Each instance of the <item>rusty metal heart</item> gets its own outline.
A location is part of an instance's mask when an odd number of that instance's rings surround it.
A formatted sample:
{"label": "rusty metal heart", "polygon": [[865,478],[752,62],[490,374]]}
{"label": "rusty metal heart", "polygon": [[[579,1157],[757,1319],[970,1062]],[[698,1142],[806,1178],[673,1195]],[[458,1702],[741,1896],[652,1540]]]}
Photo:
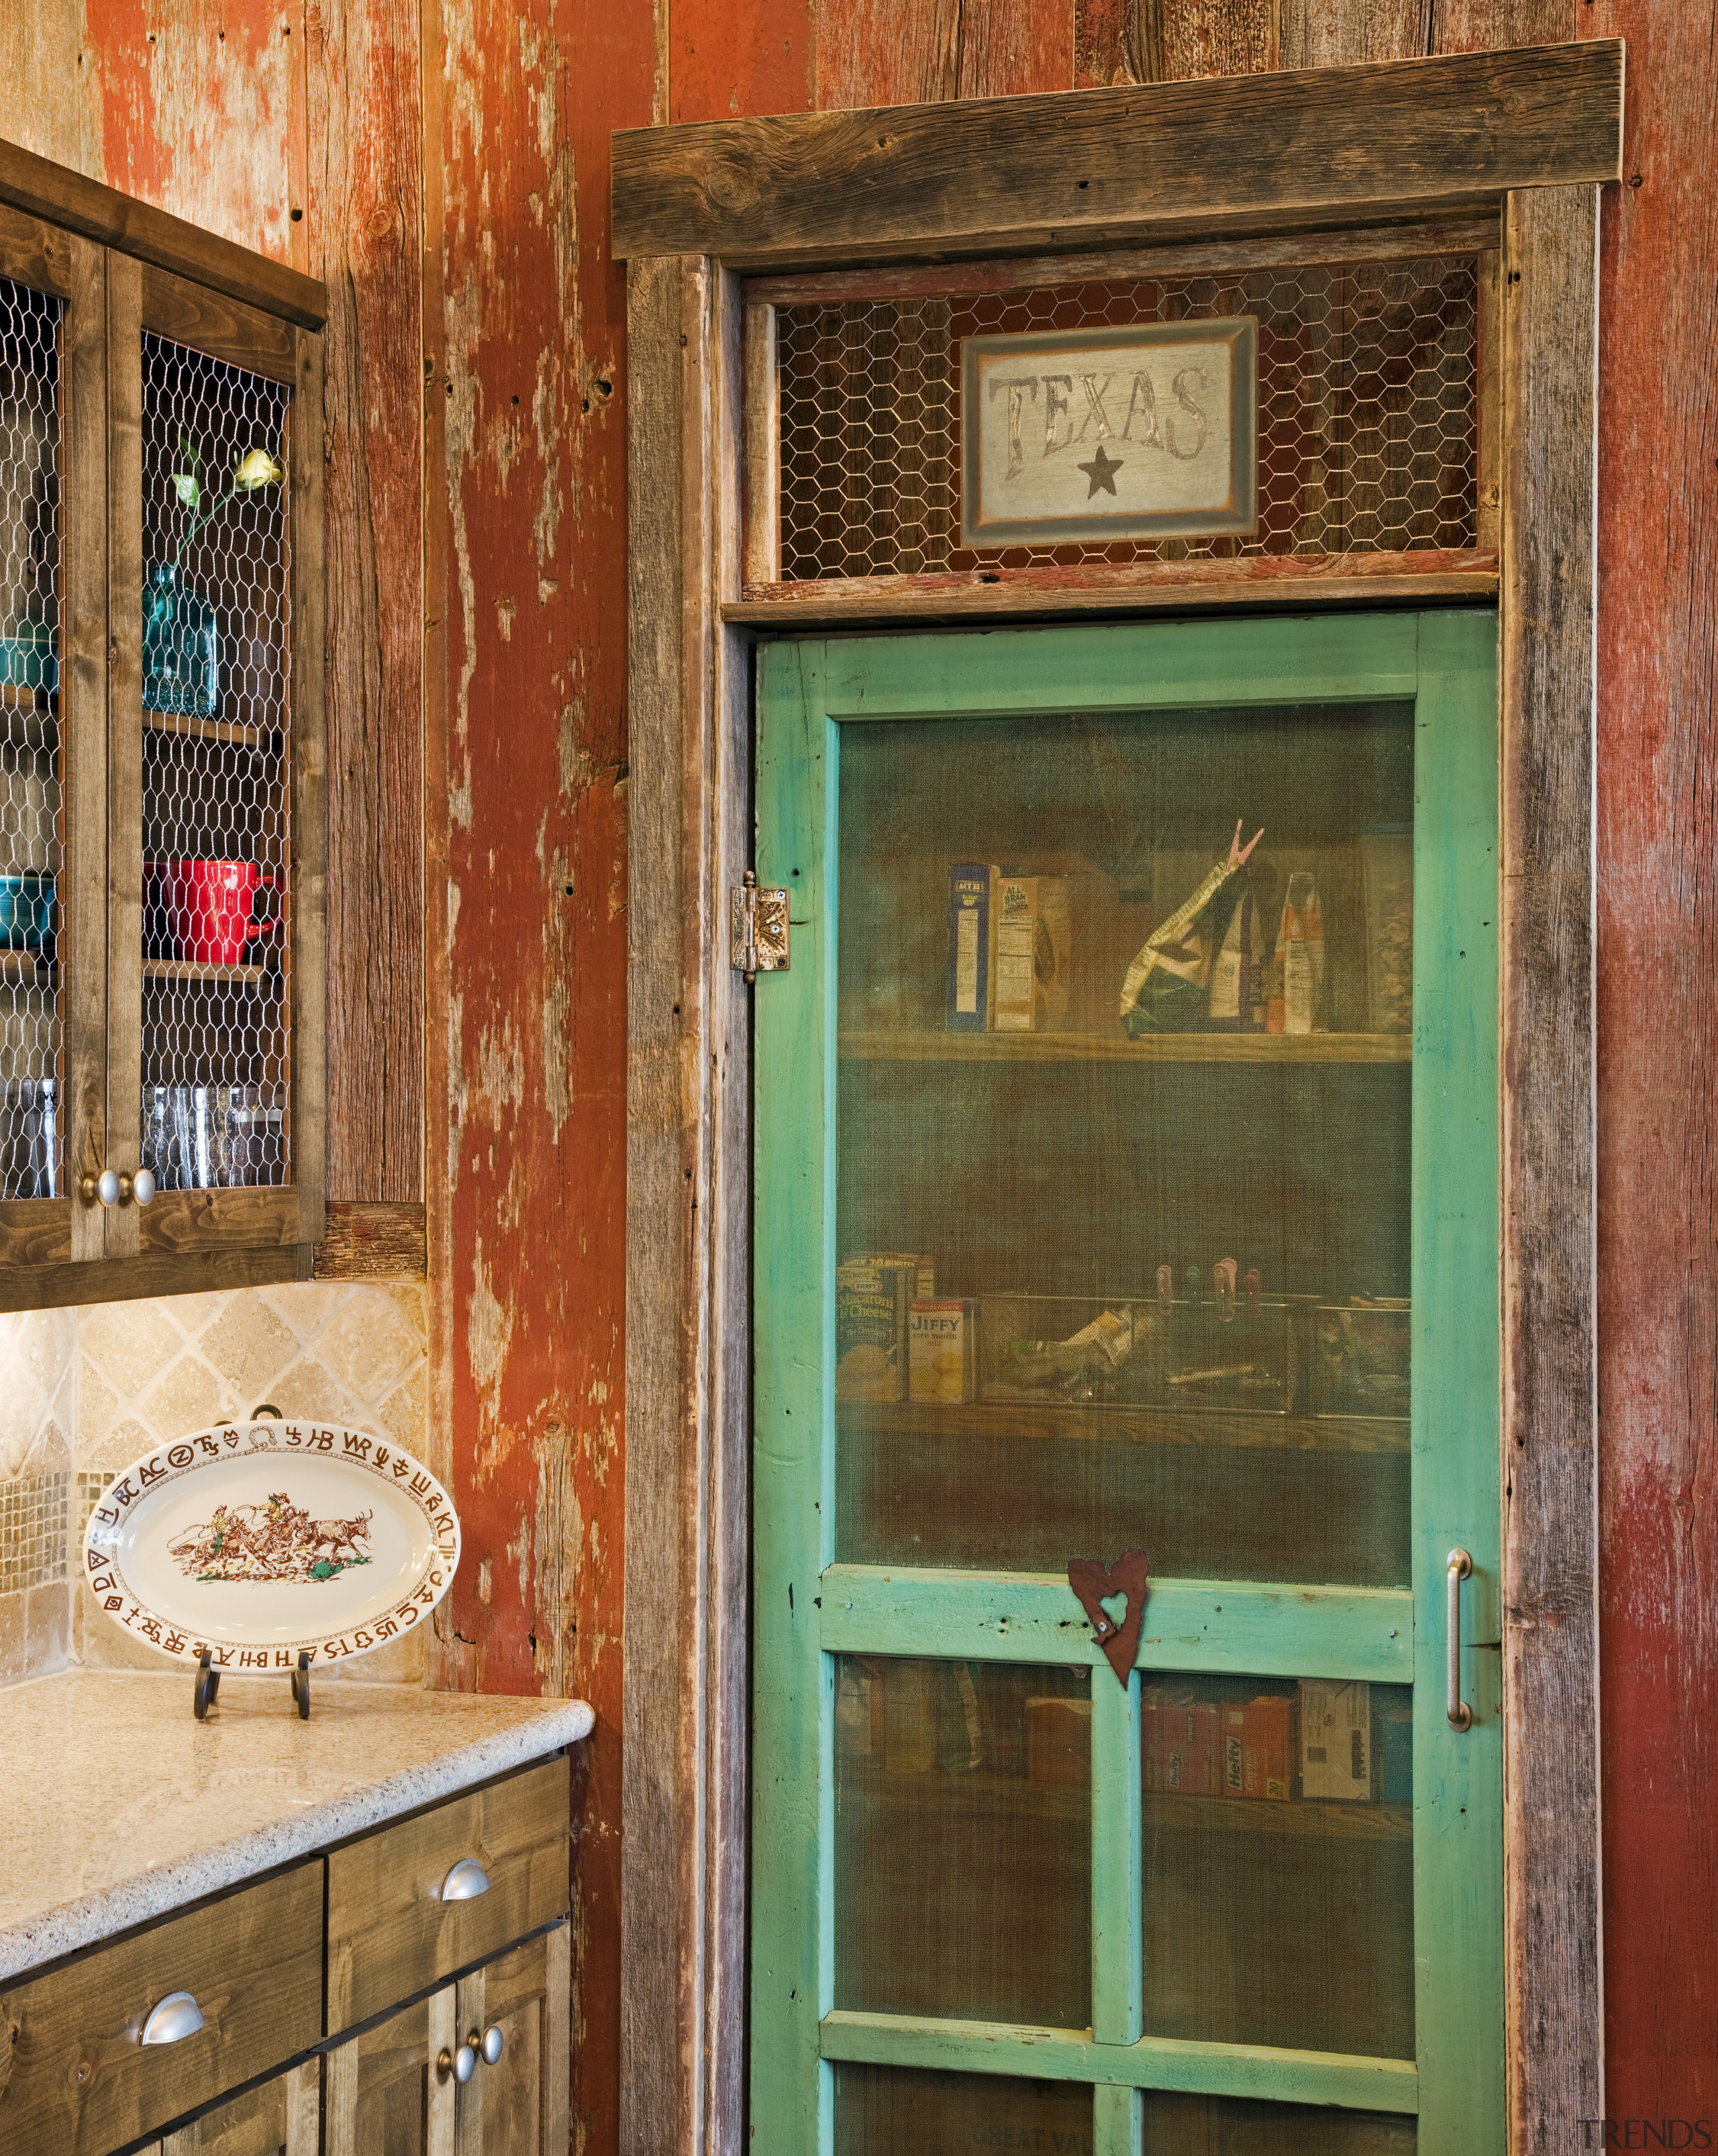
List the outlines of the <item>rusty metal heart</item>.
{"label": "rusty metal heart", "polygon": [[[1141,1632],[1147,1589],[1148,1567],[1146,1552],[1130,1548],[1108,1568],[1095,1558],[1070,1559],[1067,1575],[1071,1588],[1092,1625],[1094,1639],[1101,1648],[1125,1689],[1128,1683]],[[1126,1613],[1118,1621],[1103,1605],[1117,1598],[1125,1598]]]}

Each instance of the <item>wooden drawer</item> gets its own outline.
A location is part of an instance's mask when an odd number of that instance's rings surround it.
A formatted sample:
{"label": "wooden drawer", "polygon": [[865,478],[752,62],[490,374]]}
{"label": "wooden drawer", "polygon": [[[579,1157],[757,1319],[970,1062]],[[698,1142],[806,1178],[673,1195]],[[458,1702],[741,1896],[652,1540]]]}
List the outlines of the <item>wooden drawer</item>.
{"label": "wooden drawer", "polygon": [[[62,1969],[0,1988],[0,2152],[16,2156],[102,2156],[314,2046],[321,2035],[323,1863],[318,1859],[93,1952]],[[203,2015],[203,2028],[173,2044],[144,2046],[139,2040],[146,2015],[169,1993],[190,1991]]]}
{"label": "wooden drawer", "polygon": [[[329,1857],[327,2033],[331,2035],[396,2004],[566,1913],[569,1907],[570,1766],[559,1756],[503,1781],[464,1794],[334,1851]],[[474,1858],[488,1876],[488,1889],[474,1898],[444,1902],[441,1892],[455,1864]]]}

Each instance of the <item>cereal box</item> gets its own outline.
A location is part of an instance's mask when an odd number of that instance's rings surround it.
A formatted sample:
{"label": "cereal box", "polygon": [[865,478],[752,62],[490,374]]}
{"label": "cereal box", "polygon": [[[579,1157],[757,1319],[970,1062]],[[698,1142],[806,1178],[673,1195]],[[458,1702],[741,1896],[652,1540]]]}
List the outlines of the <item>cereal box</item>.
{"label": "cereal box", "polygon": [[1016,875],[999,872],[992,888],[993,1028],[997,1030],[1055,1031],[1063,1026],[1069,1004],[1071,983],[1071,905],[1069,879],[1048,875]]}
{"label": "cereal box", "polygon": [[951,864],[948,871],[948,945],[946,1023],[949,1030],[986,1030],[991,1024],[991,893],[996,870],[987,863]]}

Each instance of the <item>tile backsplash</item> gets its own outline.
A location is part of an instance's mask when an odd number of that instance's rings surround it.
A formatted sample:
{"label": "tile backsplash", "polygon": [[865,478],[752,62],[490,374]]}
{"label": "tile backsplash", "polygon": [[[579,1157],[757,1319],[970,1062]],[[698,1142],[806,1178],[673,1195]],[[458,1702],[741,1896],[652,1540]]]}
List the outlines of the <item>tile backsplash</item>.
{"label": "tile backsplash", "polygon": [[[259,1406],[377,1430],[421,1457],[426,1450],[427,1384],[425,1290],[422,1284],[302,1284],[0,1317],[0,1683],[49,1671],[74,1658],[100,1666],[163,1666],[105,1619],[79,1583],[74,1554],[95,1500],[112,1473],[159,1444],[223,1419],[248,1417]],[[351,1666],[352,1676],[373,1681],[418,1681],[423,1676],[422,1646],[411,1638]]]}

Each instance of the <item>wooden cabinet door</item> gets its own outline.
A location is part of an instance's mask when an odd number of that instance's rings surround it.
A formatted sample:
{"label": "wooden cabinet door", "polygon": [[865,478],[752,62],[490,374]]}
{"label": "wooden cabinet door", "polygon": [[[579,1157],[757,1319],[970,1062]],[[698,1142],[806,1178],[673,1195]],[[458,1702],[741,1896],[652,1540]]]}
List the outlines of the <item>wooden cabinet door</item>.
{"label": "wooden cabinet door", "polygon": [[450,2060],[457,2046],[454,1989],[450,1985],[336,2046],[326,2055],[326,2127],[323,2156],[453,2156],[455,2143],[457,2084],[444,2058]]}
{"label": "wooden cabinet door", "polygon": [[[326,778],[323,706],[322,357],[319,335],[0,204],[0,339],[9,356],[0,393],[0,1308],[306,1277],[324,1227]],[[147,1204],[135,1197],[141,1168],[157,1186]]]}
{"label": "wooden cabinet door", "polygon": [[791,893],[792,965],[756,985],[751,2128],[769,2156],[906,2156],[957,2147],[1305,2156],[1495,2156],[1504,2147],[1498,1410],[1496,629],[1490,614],[1450,612],[800,641],[764,647],[757,675],[757,881]]}
{"label": "wooden cabinet door", "polygon": [[[462,1978],[457,1987],[459,2037],[479,2053],[472,2081],[458,2092],[457,2156],[563,2156],[569,2138],[570,1997],[570,1932],[565,1922]],[[494,2045],[495,2031],[500,2037],[500,2054],[492,2062],[483,2056],[485,2037]]]}
{"label": "wooden cabinet door", "polygon": [[[168,2135],[159,2143],[159,2156],[319,2156],[321,2113],[321,2061],[311,2058]],[[379,2139],[372,2144],[380,2156],[393,2156],[391,2145]]]}

